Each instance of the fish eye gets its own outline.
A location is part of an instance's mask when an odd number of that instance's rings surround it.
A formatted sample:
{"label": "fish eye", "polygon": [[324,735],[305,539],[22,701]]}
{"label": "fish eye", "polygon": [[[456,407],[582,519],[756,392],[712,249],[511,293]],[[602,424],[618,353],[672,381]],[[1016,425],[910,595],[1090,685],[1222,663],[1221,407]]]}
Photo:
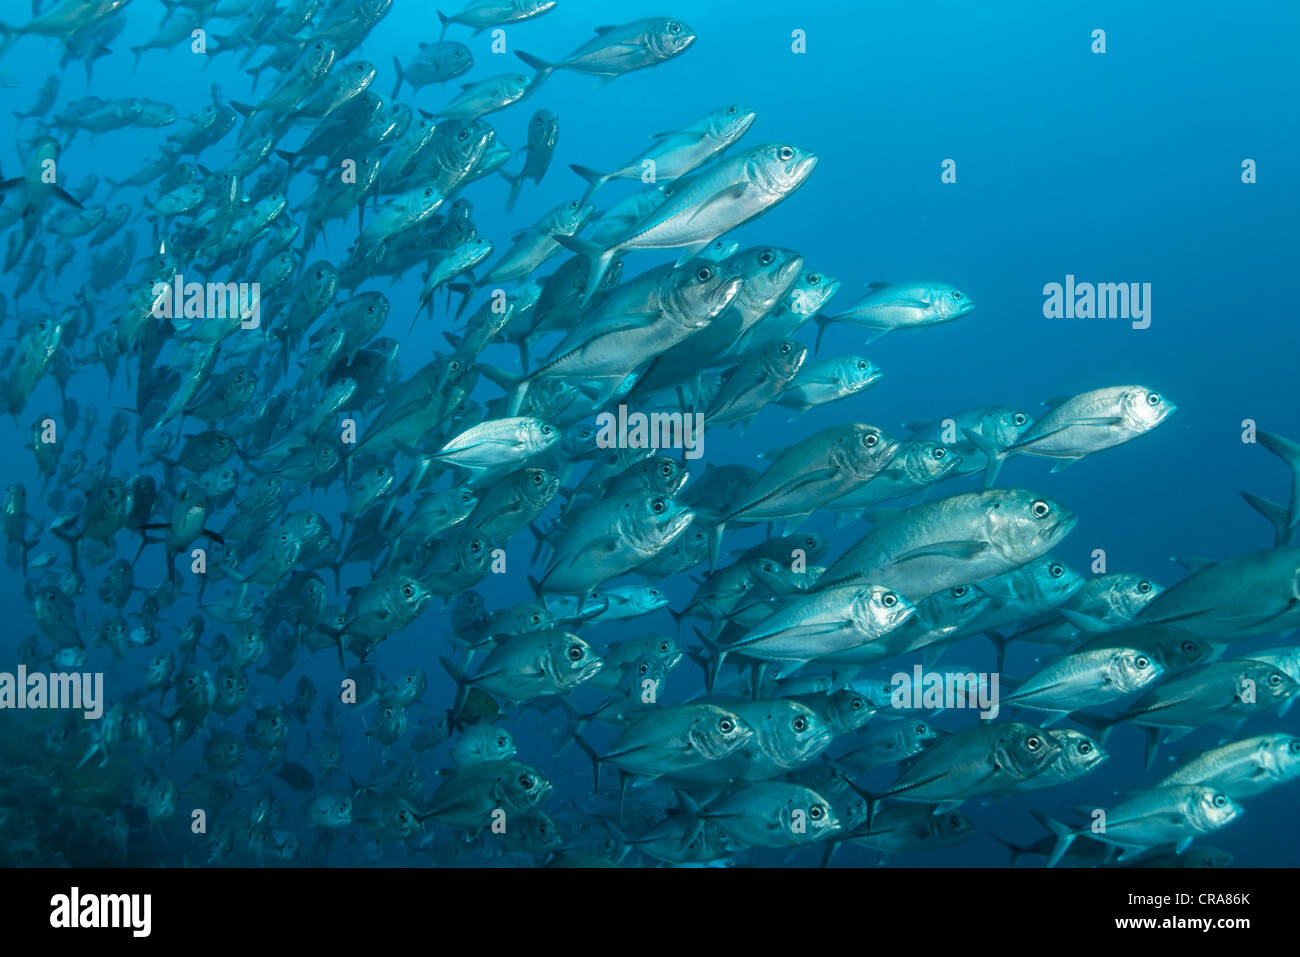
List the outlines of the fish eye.
{"label": "fish eye", "polygon": [[1018,412],[1013,415],[1012,420],[1015,425],[1025,425],[1029,418],[1023,413]]}
{"label": "fish eye", "polygon": [[897,595],[891,592],[886,592],[882,597],[881,602],[887,607],[893,607],[898,601]]}
{"label": "fish eye", "polygon": [[794,150],[787,146],[785,146],[780,148],[778,155],[781,160],[790,160],[794,155]]}
{"label": "fish eye", "polygon": [[1079,754],[1089,754],[1093,749],[1090,742],[1084,741],[1079,744],[1078,748]]}
{"label": "fish eye", "polygon": [[1038,736],[1030,736],[1025,743],[1027,751],[1037,751],[1041,746],[1043,742]]}
{"label": "fish eye", "polygon": [[819,820],[823,816],[823,812],[821,806],[814,805],[809,810],[809,817],[813,820]]}
{"label": "fish eye", "polygon": [[951,294],[952,299],[956,300],[960,300],[964,297],[960,290],[953,290]]}
{"label": "fish eye", "polygon": [[801,732],[805,730],[807,726],[807,720],[802,716],[796,716],[791,724],[796,732]]}
{"label": "fish eye", "polygon": [[534,784],[532,777],[528,775],[521,775],[518,780],[520,787],[526,790],[530,790],[533,788]]}
{"label": "fish eye", "polygon": [[820,283],[821,278],[819,274],[815,273],[809,273],[806,278],[807,285],[816,285]]}
{"label": "fish eye", "polygon": [[671,464],[666,463],[661,466],[660,470],[662,475],[666,476],[671,476],[673,472],[673,468]]}
{"label": "fish eye", "polygon": [[1183,642],[1181,649],[1185,654],[1192,655],[1197,649],[1197,644],[1191,640]]}
{"label": "fish eye", "polygon": [[568,650],[568,657],[573,661],[581,660],[584,655],[583,649],[577,645],[571,645]]}
{"label": "fish eye", "polygon": [[505,748],[507,745],[507,740],[503,737],[499,737],[496,742],[496,745],[500,748]]}
{"label": "fish eye", "polygon": [[1031,511],[1034,517],[1039,518],[1043,518],[1050,514],[1051,510],[1050,506],[1045,502],[1041,500],[1036,500],[1031,507]]}
{"label": "fish eye", "polygon": [[670,21],[667,26],[668,32],[674,35],[680,34],[682,32],[682,28],[681,24],[675,21]]}
{"label": "fish eye", "polygon": [[571,201],[567,204],[569,209],[576,209],[580,207],[578,201]]}
{"label": "fish eye", "polygon": [[1058,563],[1053,563],[1049,568],[1049,574],[1054,578],[1061,578],[1065,570],[1063,566]]}
{"label": "fish eye", "polygon": [[1144,669],[1148,667],[1150,663],[1149,659],[1145,656],[1140,656],[1135,659],[1135,666],[1139,669]]}
{"label": "fish eye", "polygon": [[733,105],[728,107],[727,111],[728,115],[734,115],[737,111],[737,107]]}
{"label": "fish eye", "polygon": [[474,539],[470,544],[470,549],[471,553],[476,554],[482,550],[482,543],[478,539]]}
{"label": "fish eye", "polygon": [[1149,393],[1147,396],[1147,401],[1150,406],[1156,406],[1160,404],[1162,398],[1156,393]]}
{"label": "fish eye", "polygon": [[865,371],[868,367],[868,363],[864,360],[860,360],[856,363],[856,367],[860,370]]}
{"label": "fish eye", "polygon": [[1300,753],[1300,740],[1292,740],[1289,745],[1289,750],[1292,754],[1296,754]]}
{"label": "fish eye", "polygon": [[1145,579],[1139,582],[1137,587],[1139,592],[1146,593],[1150,591],[1152,587],[1151,583]]}
{"label": "fish eye", "polygon": [[928,730],[927,726],[923,724],[917,724],[914,728],[914,734],[921,736],[926,734]]}
{"label": "fish eye", "polygon": [[724,718],[719,720],[718,724],[718,728],[722,733],[727,734],[731,733],[734,729],[735,725],[729,718]]}
{"label": "fish eye", "polygon": [[412,597],[414,593],[414,588],[408,584],[404,585],[402,590],[405,597]]}
{"label": "fish eye", "polygon": [[758,258],[759,263],[764,266],[769,265],[776,259],[775,254],[770,250],[765,250]]}
{"label": "fish eye", "polygon": [[865,702],[860,698],[854,698],[851,703],[851,710],[861,710],[864,706]]}
{"label": "fish eye", "polygon": [[791,350],[791,345],[787,342],[783,342],[780,349],[781,354],[785,355],[789,354]]}
{"label": "fish eye", "polygon": [[696,276],[698,281],[703,282],[707,281],[713,277],[713,270],[707,266],[703,266],[697,271]]}
{"label": "fish eye", "polygon": [[943,460],[946,456],[946,450],[939,446],[932,451],[932,457],[937,460]]}
{"label": "fish eye", "polygon": [[535,613],[531,616],[531,620],[533,624],[537,624],[541,622],[541,616]]}
{"label": "fish eye", "polygon": [[469,130],[462,129],[457,135],[457,139],[462,142],[466,141],[469,137]]}
{"label": "fish eye", "polygon": [[956,598],[963,598],[969,592],[969,586],[962,585],[960,586],[955,586],[952,590],[952,595]]}
{"label": "fish eye", "polygon": [[531,477],[534,485],[538,485],[542,483],[542,476],[538,473],[533,473]]}
{"label": "fish eye", "polygon": [[638,673],[643,675],[647,673],[649,669],[648,664],[642,662],[638,669]]}
{"label": "fish eye", "polygon": [[670,647],[668,642],[661,642],[659,645],[659,651],[662,653],[666,653],[669,651]]}
{"label": "fish eye", "polygon": [[1269,676],[1268,681],[1271,686],[1276,687],[1280,686],[1282,682],[1281,675],[1277,673],[1274,673]]}
{"label": "fish eye", "polygon": [[1213,802],[1216,807],[1223,808],[1227,803],[1227,799],[1224,794],[1219,793],[1214,795]]}
{"label": "fish eye", "polygon": [[662,514],[666,509],[666,503],[661,499],[656,499],[652,504],[652,511],[656,514]]}
{"label": "fish eye", "polygon": [[879,441],[879,436],[875,433],[868,433],[863,436],[863,445],[869,448],[874,447]]}

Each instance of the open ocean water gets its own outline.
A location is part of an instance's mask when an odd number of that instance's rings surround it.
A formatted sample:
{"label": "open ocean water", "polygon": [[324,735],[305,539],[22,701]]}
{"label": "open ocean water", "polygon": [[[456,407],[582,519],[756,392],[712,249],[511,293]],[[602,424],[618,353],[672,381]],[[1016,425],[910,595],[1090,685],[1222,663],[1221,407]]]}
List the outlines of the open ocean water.
{"label": "open ocean water", "polygon": [[[1050,556],[1072,575],[1129,574],[1167,590],[1189,575],[1172,557],[1221,561],[1290,541],[1294,475],[1259,432],[1297,439],[1294,221],[1300,208],[1294,64],[1300,8],[1287,4],[561,2],[510,23],[510,5],[450,24],[423,0],[2,2],[4,487],[25,489],[25,516],[5,497],[6,558],[0,577],[0,862],[7,865],[537,865],[571,863],[891,867],[1007,866],[1008,849],[1049,835],[1032,812],[1084,827],[1184,763],[1227,742],[1273,734],[1275,786],[1237,798],[1224,777],[1208,789],[1241,812],[1222,827],[1180,817],[1176,833],[1137,841],[1179,862],[1294,867],[1297,715],[1210,691],[1190,733],[1163,744],[1146,768],[1145,737],[1131,722],[1101,733],[1064,716],[1029,738],[1073,728],[1109,758],[1076,779],[1004,795],[1020,773],[994,754],[966,753],[970,788],[924,806],[962,816],[958,836],[917,833],[887,856],[862,814],[923,806],[885,795],[901,768],[829,761],[876,727],[900,720],[887,700],[862,727],[769,768],[763,727],[716,778],[673,777],[705,765],[667,729],[643,736],[672,753],[655,772],[633,775],[621,810],[617,762],[603,761],[596,796],[585,744],[605,755],[622,724],[694,701],[708,692],[707,616],[677,620],[710,570],[698,549],[690,568],[638,577],[607,555],[629,547],[628,527],[609,524],[623,497],[641,503],[650,492],[575,487],[611,450],[577,445],[598,412],[709,409],[699,375],[735,369],[753,338],[701,349],[659,401],[626,391],[670,342],[655,337],[641,354],[613,338],[603,380],[589,371],[556,372],[541,381],[571,389],[544,449],[500,438],[513,419],[510,378],[612,324],[659,324],[671,312],[572,304],[560,332],[538,338],[523,368],[519,348],[501,338],[459,354],[446,337],[511,306],[505,334],[523,335],[558,294],[544,282],[579,253],[549,242],[549,255],[508,280],[489,277],[518,234],[571,200],[594,205],[572,245],[609,246],[661,222],[656,204],[594,242],[599,216],[651,180],[614,179],[591,195],[571,166],[618,170],[655,143],[729,104],[754,113],[752,127],[687,171],[666,202],[701,198],[678,212],[701,244],[719,239],[741,251],[723,263],[631,241],[622,259],[622,283],[683,257],[663,283],[739,274],[743,290],[761,287],[745,250],[800,258],[770,306],[749,317],[757,331],[813,272],[840,288],[788,337],[807,350],[802,368],[839,356],[870,359],[882,371],[872,387],[793,417],[770,399],[746,429],[705,420],[701,447],[661,449],[691,474],[665,507],[680,509],[710,465],[763,470],[760,454],[868,423],[887,441],[909,439],[908,424],[1005,406],[1038,421],[1048,400],[1116,387],[1177,406],[1168,419],[1113,440],[1122,419],[1111,406],[1076,413],[1068,438],[1086,446],[1069,469],[1053,458],[1010,455],[995,488],[1023,489],[1078,521],[1063,539],[1000,559],[994,575]],[[527,520],[503,541],[476,534],[465,519],[397,548],[380,536],[344,559],[390,513],[459,483],[482,496],[524,467],[545,469],[562,488],[532,523],[553,529],[567,498],[569,525],[600,515],[600,531],[550,538],[599,595],[654,586],[668,605],[610,622],[607,596],[583,603],[591,621],[562,620],[569,588],[548,588]],[[1221,575],[1193,618],[1165,622],[1207,643],[1211,664],[1294,645],[1296,565]],[[824,541],[824,555],[777,569],[790,594],[759,585],[727,640],[816,594],[816,574],[895,514],[840,515],[812,444],[798,532]],[[919,651],[854,669],[825,667],[810,650],[782,690],[770,676],[783,662],[727,654],[715,691],[751,698],[751,662],[766,669],[761,698],[877,686],[923,661]],[[681,645],[651,703],[625,676],[600,688],[563,681],[564,658],[665,634]],[[928,671],[999,675],[1002,695],[1070,649],[1013,641],[999,670],[995,645],[982,633],[950,641]],[[151,311],[154,283],[261,283],[258,326]],[[16,672],[102,674],[102,718],[69,710],[16,710]],[[758,190],[729,160],[768,144],[816,155],[815,169],[778,200],[741,215]],[[927,594],[991,578],[968,525],[911,545],[946,569]],[[908,329],[821,320],[847,313],[868,295],[930,319],[957,289],[970,313]],[[453,639],[453,611],[476,591],[487,614],[534,602],[558,637],[538,653],[526,613]],[[1093,319],[1052,315],[1052,286],[1122,285],[1128,313]],[[966,445],[969,471],[873,507],[903,507],[983,490],[983,455],[955,427],[941,440]],[[426,43],[463,43],[472,68],[440,83],[395,85]],[[518,753],[491,772],[452,755],[468,727],[492,723],[512,737]],[[551,111],[559,136],[541,182],[524,182],[508,214],[512,176],[525,162],[531,120]],[[347,161],[377,160],[380,174],[366,191],[338,200],[336,217],[303,249],[314,206],[340,195]],[[718,553],[723,570],[739,551],[785,532],[785,516],[732,519]],[[418,307],[425,275],[478,236],[493,250]],[[380,370],[361,403],[329,393],[366,348]],[[972,709],[909,712],[944,736],[979,723]],[[420,459],[484,423],[504,424],[487,443],[440,460]],[[1079,709],[1116,716],[1174,675]],[[417,421],[400,441],[354,451],[376,422]],[[273,474],[283,506],[230,522]],[[322,261],[345,279],[313,310],[313,272]],[[205,421],[241,366],[257,385]],[[1242,500],[1242,491],[1280,504],[1282,532]],[[996,721],[1042,725],[1050,717],[1004,702]],[[377,467],[388,469],[358,517],[345,514]],[[447,114],[462,85],[507,76]],[[409,621],[397,595],[405,581],[424,595]],[[380,294],[382,326],[347,301]],[[1050,608],[998,626],[1002,636],[1051,617]],[[290,156],[332,121],[319,156]],[[131,590],[117,597],[104,585],[129,562]],[[445,155],[410,147],[422,122]],[[313,78],[313,46],[334,46],[327,68]],[[302,587],[313,579],[326,611],[307,610]],[[207,505],[189,529],[177,498]],[[419,371],[430,388],[390,401]],[[434,466],[422,488],[409,489],[417,461]],[[542,78],[515,53],[561,67]],[[440,201],[414,220],[425,184]],[[455,131],[477,138],[478,150],[456,152]]]}

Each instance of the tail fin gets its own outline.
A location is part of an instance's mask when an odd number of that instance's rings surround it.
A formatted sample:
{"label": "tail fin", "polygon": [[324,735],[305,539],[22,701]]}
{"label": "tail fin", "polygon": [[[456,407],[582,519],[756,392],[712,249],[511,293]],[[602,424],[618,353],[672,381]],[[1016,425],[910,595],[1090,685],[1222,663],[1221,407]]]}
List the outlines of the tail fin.
{"label": "tail fin", "polygon": [[582,200],[583,204],[590,201],[591,197],[608,181],[610,177],[590,168],[572,163],[570,168],[588,182],[588,188]]}
{"label": "tail fin", "polygon": [[593,242],[569,236],[556,235],[552,238],[563,246],[573,252],[584,257],[589,262],[589,270],[580,305],[585,306],[589,303],[596,290],[600,288],[604,276],[617,251],[617,247],[605,248]]}
{"label": "tail fin", "polygon": [[530,68],[536,72],[530,87],[530,92],[535,92],[549,75],[557,69],[556,65],[523,51],[516,50],[516,56]]}
{"label": "tail fin", "polygon": [[1275,532],[1275,547],[1281,547],[1285,545],[1290,537],[1289,515],[1287,509],[1280,505],[1249,492],[1241,492],[1243,499],[1270,522]]}
{"label": "tail fin", "polygon": [[982,435],[969,429],[963,429],[963,434],[987,458],[984,487],[989,489],[995,483],[1006,454]]}
{"label": "tail fin", "polygon": [[570,734],[591,761],[593,768],[593,793],[599,793],[600,764],[602,759],[576,729],[571,729]]}
{"label": "tail fin", "polygon": [[1077,836],[1075,832],[1058,822],[1038,811],[1030,811],[1035,819],[1052,833],[1056,838],[1056,843],[1048,859],[1047,867],[1052,868],[1067,851]]}
{"label": "tail fin", "polygon": [[1300,444],[1273,433],[1261,430],[1257,432],[1257,438],[1267,449],[1284,460],[1292,471],[1292,485],[1288,516],[1288,528],[1294,528],[1300,521]]}
{"label": "tail fin", "polygon": [[404,71],[398,58],[394,55],[393,62],[397,78],[392,97],[395,99],[400,92],[401,86],[405,79]]}
{"label": "tail fin", "polygon": [[822,340],[825,333],[834,320],[830,317],[818,311],[812,318],[817,326],[817,333],[815,343],[815,352],[819,353]]}
{"label": "tail fin", "polygon": [[990,836],[1008,849],[1010,856],[1009,866],[1014,868],[1023,856],[1032,852],[1031,848],[1025,846],[1021,846],[999,836],[998,834],[990,832]]}

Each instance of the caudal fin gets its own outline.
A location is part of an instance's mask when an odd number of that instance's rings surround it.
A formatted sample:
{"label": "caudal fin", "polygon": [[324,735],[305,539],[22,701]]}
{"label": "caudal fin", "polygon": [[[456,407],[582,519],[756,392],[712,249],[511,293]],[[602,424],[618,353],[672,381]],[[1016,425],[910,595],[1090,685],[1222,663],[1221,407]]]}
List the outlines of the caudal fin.
{"label": "caudal fin", "polygon": [[547,77],[557,69],[556,65],[523,51],[516,50],[516,56],[536,73],[530,86],[529,94],[535,93],[537,89]]}
{"label": "caudal fin", "polygon": [[1047,867],[1051,868],[1063,857],[1077,836],[1076,832],[1059,822],[1038,811],[1030,811],[1034,818],[1056,837],[1056,842],[1048,859]]}
{"label": "caudal fin", "polygon": [[1290,501],[1288,513],[1288,528],[1293,528],[1300,523],[1300,444],[1276,434],[1261,430],[1256,433],[1259,442],[1276,455],[1283,459],[1292,470],[1292,481]]}

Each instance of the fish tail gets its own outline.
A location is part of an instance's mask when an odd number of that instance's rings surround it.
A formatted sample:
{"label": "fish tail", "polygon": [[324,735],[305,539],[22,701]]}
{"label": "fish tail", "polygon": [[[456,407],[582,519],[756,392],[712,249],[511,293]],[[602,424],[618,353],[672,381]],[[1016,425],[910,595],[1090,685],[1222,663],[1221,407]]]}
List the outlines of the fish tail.
{"label": "fish tail", "polygon": [[1047,867],[1054,867],[1068,850],[1078,834],[1063,824],[1038,811],[1030,811],[1034,818],[1056,837],[1056,843],[1048,859]]}
{"label": "fish tail", "polygon": [[400,92],[401,86],[405,79],[404,71],[398,58],[394,55],[393,62],[397,78],[392,97],[395,99]]}
{"label": "fish tail", "polygon": [[593,793],[599,793],[599,782],[601,758],[584,738],[576,728],[570,728],[569,734],[587,756],[592,763],[593,771]]}
{"label": "fish tail", "polygon": [[995,483],[1007,453],[999,449],[991,442],[982,435],[970,429],[962,429],[964,436],[975,445],[980,452],[984,454],[987,460],[985,475],[984,488],[990,488]]}
{"label": "fish tail", "polygon": [[571,164],[570,168],[588,182],[588,188],[581,201],[587,203],[595,193],[599,189],[609,180],[608,176],[590,168],[576,164]]}
{"label": "fish tail", "polygon": [[1285,462],[1292,471],[1292,480],[1291,497],[1288,515],[1288,528],[1293,528],[1300,523],[1300,444],[1286,438],[1260,429],[1256,434],[1259,442]]}
{"label": "fish tail", "polygon": [[589,269],[581,303],[584,307],[590,300],[600,286],[605,274],[617,251],[617,247],[605,248],[596,243],[569,236],[556,235],[553,238],[564,247],[586,259],[589,265]]}
{"label": "fish tail", "polygon": [[1275,547],[1285,546],[1290,535],[1290,518],[1287,508],[1249,492],[1242,491],[1241,495],[1248,504],[1266,518],[1274,528],[1275,536]]}
{"label": "fish tail", "polygon": [[990,832],[990,836],[999,843],[1008,849],[1010,857],[1009,866],[1014,868],[1025,854],[1030,853],[1030,848],[1016,844],[1002,837],[995,833]]}
{"label": "fish tail", "polygon": [[536,72],[529,90],[534,92],[550,74],[556,70],[557,66],[536,56],[517,50],[515,55],[529,67]]}

